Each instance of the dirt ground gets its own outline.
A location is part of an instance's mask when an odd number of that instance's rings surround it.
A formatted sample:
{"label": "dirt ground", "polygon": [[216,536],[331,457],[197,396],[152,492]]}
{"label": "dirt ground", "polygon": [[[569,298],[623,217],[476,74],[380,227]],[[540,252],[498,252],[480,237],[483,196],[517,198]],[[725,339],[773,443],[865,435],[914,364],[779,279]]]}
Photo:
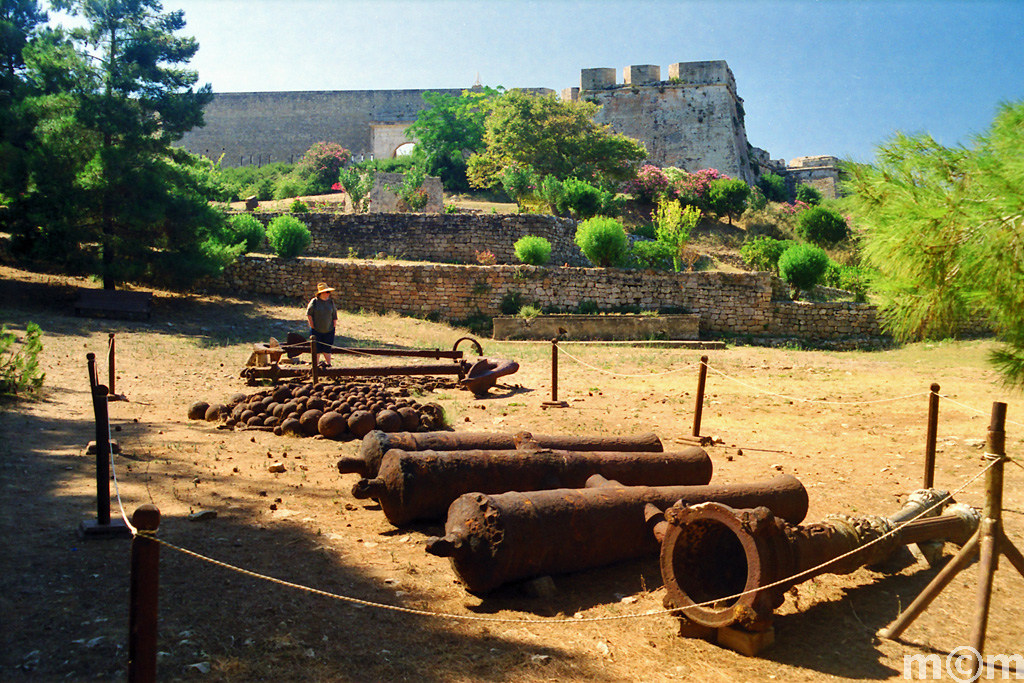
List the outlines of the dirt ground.
{"label": "dirt ground", "polygon": [[[362,606],[274,584],[165,548],[161,551],[159,677],[165,681],[382,681],[595,682],[900,680],[905,654],[946,654],[969,641],[974,615],[977,563],[963,571],[897,643],[876,638],[937,572],[920,563],[888,575],[864,568],[846,576],[825,575],[799,585],[776,614],[776,645],[759,658],[746,657],[699,640],[681,639],[675,619],[661,611],[664,590],[656,558],[554,578],[556,594],[539,598],[514,585],[483,598],[466,593],[447,561],[424,553],[424,541],[442,530],[441,524],[395,529],[376,505],[351,496],[357,476],[337,474],[338,457],[357,453],[358,444],[216,429],[214,424],[185,419],[193,400],[222,400],[246,388],[238,376],[253,343],[303,329],[302,302],[157,293],[150,322],[75,318],[71,308],[75,287],[96,285],[1,267],[0,320],[19,333],[32,320],[43,328],[45,391],[39,401],[6,404],[1,411],[0,565],[0,681],[124,680],[127,655],[129,540],[80,540],[78,523],[96,517],[95,466],[84,445],[95,436],[85,353],[97,353],[105,383],[108,332],[116,333],[116,391],[129,399],[110,403],[111,423],[123,452],[114,458],[119,492],[128,514],[147,502],[160,507],[162,540],[243,569],[344,596],[437,612],[429,618]],[[782,471],[798,476],[810,492],[810,522],[832,513],[889,514],[921,482],[928,386],[937,381],[943,395],[938,434],[937,485],[954,490],[983,469],[982,447],[992,401],[1008,402],[1007,452],[1024,459],[1024,398],[1001,388],[985,357],[993,342],[918,344],[881,352],[815,352],[738,346],[717,350],[565,344],[559,368],[559,395],[570,407],[544,410],[550,391],[549,345],[483,341],[486,356],[517,359],[522,368],[481,400],[455,388],[440,388],[424,397],[444,405],[454,430],[624,435],[654,430],[669,447],[691,431],[699,356],[711,356],[702,432],[723,440],[709,449],[718,483],[764,480]],[[448,348],[465,330],[396,316],[343,314],[339,323],[339,344]],[[1024,581],[1005,560],[996,575],[986,652],[1024,655]],[[1024,468],[1006,465],[1005,519],[1007,533],[1024,549]],[[980,507],[984,486],[979,478],[956,497]],[[189,521],[191,512],[217,511],[214,519]],[[287,465],[284,474],[267,472],[277,460]],[[613,621],[584,621],[605,615],[630,617]]]}

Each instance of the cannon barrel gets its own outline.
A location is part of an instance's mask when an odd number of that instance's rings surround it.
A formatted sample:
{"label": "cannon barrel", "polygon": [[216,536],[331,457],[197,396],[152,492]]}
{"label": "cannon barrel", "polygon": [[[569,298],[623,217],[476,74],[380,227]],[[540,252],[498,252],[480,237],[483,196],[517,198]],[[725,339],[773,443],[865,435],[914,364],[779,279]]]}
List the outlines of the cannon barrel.
{"label": "cannon barrel", "polygon": [[528,432],[513,434],[482,432],[395,432],[391,433],[375,430],[364,436],[358,456],[342,457],[338,462],[339,473],[356,473],[371,478],[376,476],[385,453],[393,448],[407,451],[500,450],[510,450],[520,448],[545,448],[576,451],[663,452],[663,446],[656,434],[649,433],[632,436],[599,436],[533,435]]}
{"label": "cannon barrel", "polygon": [[707,453],[699,447],[690,447],[679,451],[658,453],[549,450],[476,450],[407,452],[393,448],[385,454],[376,478],[362,478],[353,488],[354,497],[378,499],[388,520],[398,526],[417,520],[443,519],[451,503],[465,493],[476,492],[488,494],[561,488],[582,488],[591,475],[599,474],[629,485],[701,485],[710,482],[713,468]]}
{"label": "cannon barrel", "polygon": [[790,475],[780,475],[768,481],[747,484],[655,487],[608,485],[582,489],[563,489],[491,495],[472,493],[461,496],[449,508],[444,537],[429,538],[426,552],[449,559],[469,593],[486,593],[506,583],[543,575],[575,572],[656,554],[659,547],[645,519],[644,508],[648,503],[663,507],[681,500],[689,504],[712,500],[739,506],[762,505],[795,524],[804,519],[808,505],[807,493],[800,481]]}
{"label": "cannon barrel", "polygon": [[[978,526],[979,514],[967,505],[952,505],[940,516],[904,521],[912,515],[905,509],[893,517],[832,515],[820,523],[796,526],[778,518],[767,508],[739,509],[713,501],[692,507],[680,502],[665,512],[667,527],[662,543],[660,562],[666,590],[665,606],[681,609],[681,618],[707,628],[738,626],[751,631],[765,631],[770,627],[774,609],[781,605],[786,590],[821,573],[850,573],[859,567],[880,563],[903,545],[941,539],[963,544]],[[756,589],[782,581],[780,585],[762,590]],[[889,532],[894,533],[880,541],[869,544]]]}

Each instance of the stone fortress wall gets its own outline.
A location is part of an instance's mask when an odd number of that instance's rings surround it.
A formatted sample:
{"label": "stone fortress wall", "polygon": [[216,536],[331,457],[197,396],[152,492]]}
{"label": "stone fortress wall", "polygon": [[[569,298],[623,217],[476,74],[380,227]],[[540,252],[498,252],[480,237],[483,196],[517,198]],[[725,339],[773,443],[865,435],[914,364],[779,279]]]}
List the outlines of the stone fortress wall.
{"label": "stone fortress wall", "polygon": [[[406,260],[446,263],[477,264],[477,252],[488,251],[494,254],[498,264],[516,264],[513,245],[523,236],[532,235],[546,238],[552,245],[551,264],[590,265],[574,242],[577,221],[547,215],[533,214],[440,214],[436,213],[356,214],[301,213],[289,215],[301,220],[310,230],[312,243],[305,253],[312,256],[345,258],[354,255],[366,258],[381,254]],[[258,212],[251,215],[267,224],[280,213]]]}
{"label": "stone fortress wall", "polygon": [[219,278],[203,282],[204,289],[227,292],[246,292],[282,296],[304,302],[314,295],[316,282],[327,281],[335,288],[334,298],[341,307],[352,310],[397,311],[401,314],[458,321],[477,315],[500,316],[502,299],[510,295],[518,296],[523,303],[574,311],[582,301],[596,302],[602,311],[632,305],[645,310],[684,309],[699,316],[701,334],[730,334],[769,337],[795,337],[819,343],[877,338],[880,333],[875,306],[853,303],[817,303],[776,300],[771,273],[746,273],[639,271],[610,268],[457,265],[424,263],[420,264],[302,257],[290,260],[249,254],[227,268]]}
{"label": "stone fortress wall", "polygon": [[[743,105],[732,71],[724,60],[669,64],[666,81],[658,65],[635,65],[623,68],[623,83],[618,83],[615,68],[582,69],[580,86],[562,90],[562,98],[591,100],[603,106],[596,118],[616,131],[644,142],[653,164],[694,171],[709,167],[752,183],[761,172],[769,170],[789,176],[792,182],[811,182],[827,196],[834,196],[838,174],[834,157],[804,157],[787,164],[782,160],[772,160],[769,153],[747,143]],[[297,161],[314,142],[334,140],[351,151],[355,158],[390,158],[406,140],[405,131],[425,106],[422,96],[427,90],[340,91],[217,93],[205,111],[206,126],[186,133],[180,145],[189,151],[222,161],[224,167]],[[554,94],[548,88],[527,88],[531,93]],[[463,89],[432,89],[458,96]]]}
{"label": "stone fortress wall", "polygon": [[714,168],[730,176],[752,184],[758,175],[756,166],[751,163],[744,119],[743,100],[737,95],[735,79],[726,61],[672,63],[668,69],[668,80],[662,80],[660,65],[629,66],[623,70],[623,83],[617,83],[615,68],[583,69],[579,89],[563,90],[563,98],[588,100],[602,106],[594,120],[608,125],[616,132],[644,142],[649,154],[649,162],[661,167],[674,166],[693,172],[705,168]]}

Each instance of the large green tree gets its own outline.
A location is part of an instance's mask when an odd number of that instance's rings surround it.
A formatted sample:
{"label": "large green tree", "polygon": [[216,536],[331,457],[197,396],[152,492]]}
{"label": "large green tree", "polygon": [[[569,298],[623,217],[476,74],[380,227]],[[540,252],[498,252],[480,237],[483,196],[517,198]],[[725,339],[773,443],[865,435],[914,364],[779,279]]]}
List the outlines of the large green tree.
{"label": "large green tree", "polygon": [[429,92],[423,94],[423,99],[430,107],[419,111],[416,122],[405,131],[408,138],[416,140],[415,156],[423,161],[424,169],[428,174],[439,177],[445,189],[451,192],[464,192],[470,189],[467,177],[467,161],[471,155],[484,149],[484,123],[492,103],[502,90],[485,87],[481,89],[465,90],[457,97],[447,93]]}
{"label": "large green tree", "polygon": [[35,256],[75,264],[102,277],[105,289],[131,279],[145,277],[181,283],[221,267],[232,253],[223,242],[224,216],[209,206],[209,175],[199,171],[196,158],[173,146],[188,130],[203,123],[202,108],[213,96],[209,85],[196,89],[197,74],[186,67],[199,46],[193,38],[176,35],[185,25],[182,11],[163,12],[159,0],[56,0],[52,6],[79,18],[82,25],[47,41],[39,40],[24,47],[27,69],[42,91],[26,105],[36,120],[26,189],[11,205],[11,223],[16,245]]}
{"label": "large green tree", "polygon": [[873,288],[882,295],[883,324],[899,339],[954,336],[972,315],[984,317],[1006,343],[992,357],[1007,383],[1024,389],[1024,102],[1002,105],[990,129],[970,147],[945,148],[927,135],[897,135],[878,148],[875,164],[846,164],[856,224],[863,229],[864,261],[878,272]]}
{"label": "large green tree", "polygon": [[35,0],[0,0],[0,196],[14,196],[23,189],[25,150],[33,126],[26,118],[22,109],[23,102],[33,92],[26,74],[25,53],[27,47],[38,35],[48,17]]}
{"label": "large green tree", "polygon": [[616,183],[634,177],[638,163],[648,156],[642,143],[610,131],[609,127],[596,124],[594,118],[599,106],[587,101],[562,101],[553,96],[534,95],[518,90],[511,90],[496,99],[486,120],[484,138],[486,150],[470,157],[468,174],[471,184],[478,187],[494,187],[499,184],[502,171],[509,166],[531,167],[540,178],[551,174],[562,181],[572,176],[599,185]]}

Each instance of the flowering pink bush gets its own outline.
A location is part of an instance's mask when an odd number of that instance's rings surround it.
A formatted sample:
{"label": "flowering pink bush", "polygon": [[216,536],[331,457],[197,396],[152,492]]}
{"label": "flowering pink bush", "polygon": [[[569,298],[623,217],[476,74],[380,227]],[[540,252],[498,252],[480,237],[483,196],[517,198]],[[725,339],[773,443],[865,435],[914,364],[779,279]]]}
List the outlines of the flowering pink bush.
{"label": "flowering pink bush", "polygon": [[633,195],[637,201],[652,202],[666,191],[670,183],[669,178],[661,168],[649,164],[641,167],[637,174],[636,179],[626,183],[625,191]]}
{"label": "flowering pink bush", "polygon": [[476,259],[479,264],[489,266],[496,265],[497,261],[496,255],[489,251],[478,251],[476,253]]}
{"label": "flowering pink bush", "polygon": [[672,189],[677,198],[685,201],[689,199],[691,203],[695,203],[699,206],[705,197],[712,181],[720,179],[730,179],[727,175],[721,173],[715,169],[702,169],[694,173],[685,174],[677,180]]}
{"label": "flowering pink bush", "polygon": [[330,189],[335,192],[339,192],[343,193],[344,189],[340,183],[341,182],[334,182],[336,183],[332,184]]}
{"label": "flowering pink bush", "polygon": [[811,207],[805,202],[797,200],[790,204],[781,204],[779,208],[780,211],[788,215],[795,215]]}

